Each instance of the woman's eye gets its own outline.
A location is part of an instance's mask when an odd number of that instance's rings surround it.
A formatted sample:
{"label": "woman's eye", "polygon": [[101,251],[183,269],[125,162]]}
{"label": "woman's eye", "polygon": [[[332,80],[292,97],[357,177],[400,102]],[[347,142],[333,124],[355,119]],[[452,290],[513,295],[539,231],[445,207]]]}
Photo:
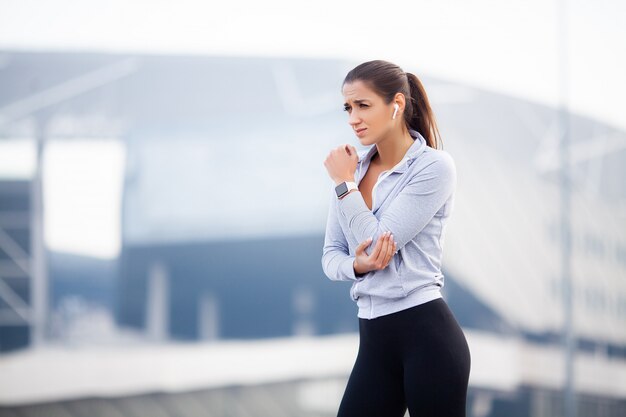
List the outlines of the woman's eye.
{"label": "woman's eye", "polygon": [[[368,105],[364,104],[359,104],[360,109],[361,108],[365,108],[369,107]],[[351,108],[347,106],[342,110],[346,111],[350,111],[351,109]]]}

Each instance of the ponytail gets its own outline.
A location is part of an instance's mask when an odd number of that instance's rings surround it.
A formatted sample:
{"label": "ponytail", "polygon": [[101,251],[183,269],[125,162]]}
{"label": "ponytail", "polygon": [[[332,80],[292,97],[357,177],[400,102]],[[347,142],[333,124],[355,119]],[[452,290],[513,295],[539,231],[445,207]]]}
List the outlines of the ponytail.
{"label": "ponytail", "polygon": [[398,65],[382,60],[376,60],[362,63],[350,71],[346,76],[342,85],[360,80],[365,82],[389,104],[398,92],[404,94],[406,101],[406,106],[404,110],[404,119],[406,127],[421,133],[429,147],[437,149],[442,141],[432,109],[422,83],[414,74],[404,72]]}
{"label": "ponytail", "polygon": [[433,148],[437,149],[442,142],[440,133],[438,129],[435,117],[430,105],[426,92],[421,82],[416,75],[406,72],[410,91],[410,95],[407,99],[407,105],[404,113],[404,117],[408,127],[419,132],[426,140],[427,145]]}

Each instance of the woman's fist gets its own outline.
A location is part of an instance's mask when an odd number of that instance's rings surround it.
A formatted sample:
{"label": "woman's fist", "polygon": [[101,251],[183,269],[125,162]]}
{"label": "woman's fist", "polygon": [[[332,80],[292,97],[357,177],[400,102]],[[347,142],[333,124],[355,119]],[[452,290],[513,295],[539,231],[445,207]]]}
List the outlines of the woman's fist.
{"label": "woman's fist", "polygon": [[391,232],[386,232],[380,235],[371,254],[369,255],[364,251],[371,243],[369,238],[357,247],[355,253],[355,260],[353,264],[355,273],[361,275],[373,270],[378,270],[386,268],[396,251],[396,243],[393,239]]}
{"label": "woman's fist", "polygon": [[338,184],[344,181],[350,181],[354,182],[355,178],[355,173],[358,161],[358,157],[356,149],[352,146],[347,144],[338,147],[332,150],[324,161],[324,165],[326,168],[330,177],[337,184]]}

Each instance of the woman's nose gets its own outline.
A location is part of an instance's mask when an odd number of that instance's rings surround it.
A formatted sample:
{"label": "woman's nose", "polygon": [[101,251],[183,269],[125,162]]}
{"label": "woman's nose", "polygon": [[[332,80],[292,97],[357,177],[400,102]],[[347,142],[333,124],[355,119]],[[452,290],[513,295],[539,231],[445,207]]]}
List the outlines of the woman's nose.
{"label": "woman's nose", "polygon": [[349,118],[349,124],[354,127],[361,123],[361,119],[357,112],[356,111],[352,111]]}

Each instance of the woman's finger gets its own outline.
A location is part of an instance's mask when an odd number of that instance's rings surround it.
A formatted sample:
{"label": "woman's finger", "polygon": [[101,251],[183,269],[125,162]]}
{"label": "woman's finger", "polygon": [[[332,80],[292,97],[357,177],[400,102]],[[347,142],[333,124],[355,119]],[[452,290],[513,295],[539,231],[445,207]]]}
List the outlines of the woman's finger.
{"label": "woman's finger", "polygon": [[390,262],[393,257],[395,250],[396,247],[394,237],[393,239],[393,235],[390,235],[389,239],[388,252],[387,251],[386,266]]}
{"label": "woman's finger", "polygon": [[376,264],[379,265],[385,265],[385,259],[387,255],[387,249],[389,238],[388,234],[386,233],[379,238],[379,241],[383,241],[381,243],[381,247],[380,251],[375,259]]}
{"label": "woman's finger", "polygon": [[382,236],[379,236],[375,245],[372,251],[369,256],[369,258],[371,262],[375,262],[376,260],[380,255],[382,251],[383,246],[382,245],[383,241]]}
{"label": "woman's finger", "polygon": [[371,243],[371,242],[370,238],[368,238],[359,245],[357,247],[355,251],[356,254],[361,254]]}

